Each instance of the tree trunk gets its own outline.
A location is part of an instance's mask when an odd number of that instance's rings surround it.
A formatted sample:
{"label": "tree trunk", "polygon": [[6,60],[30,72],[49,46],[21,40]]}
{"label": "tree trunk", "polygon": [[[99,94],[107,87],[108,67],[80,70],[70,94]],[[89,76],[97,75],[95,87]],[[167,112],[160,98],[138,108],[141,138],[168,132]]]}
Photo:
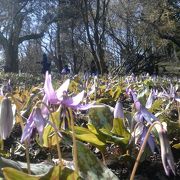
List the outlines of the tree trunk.
{"label": "tree trunk", "polygon": [[61,53],[61,49],[60,42],[61,44],[60,39],[60,25],[58,21],[57,23],[57,30],[56,34],[57,32],[56,36],[57,40],[56,38],[56,52],[57,62],[56,60],[57,67],[59,72],[61,72],[63,68],[62,58]]}
{"label": "tree trunk", "polygon": [[4,71],[7,72],[11,72],[18,73],[19,69],[18,53],[18,45],[8,45],[5,49],[4,47],[5,60],[5,64]]}

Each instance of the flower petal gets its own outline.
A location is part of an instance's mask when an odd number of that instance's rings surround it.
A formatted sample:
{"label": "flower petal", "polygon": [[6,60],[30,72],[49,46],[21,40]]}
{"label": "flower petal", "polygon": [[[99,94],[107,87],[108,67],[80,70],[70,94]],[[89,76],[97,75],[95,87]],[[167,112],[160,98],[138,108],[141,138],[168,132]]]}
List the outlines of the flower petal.
{"label": "flower petal", "polygon": [[63,92],[68,90],[68,88],[70,83],[70,79],[68,79],[59,87],[60,88],[56,90],[56,94],[59,100],[61,100],[63,95]]}
{"label": "flower petal", "polygon": [[[152,152],[153,153],[154,153],[155,147],[155,142],[153,136],[152,138],[152,134],[150,134],[148,138],[148,144]],[[147,129],[148,130],[146,126],[144,126],[142,135],[141,136],[141,144],[142,144],[147,133]]]}
{"label": "flower petal", "polygon": [[80,104],[81,100],[82,101],[84,97],[84,90],[75,96],[74,97],[63,100],[63,104],[65,104],[67,106],[74,107]]}
{"label": "flower petal", "polygon": [[143,106],[141,109],[141,112],[145,120],[150,124],[152,124],[153,121],[159,121],[157,117],[156,117],[145,108]]}
{"label": "flower petal", "polygon": [[48,104],[48,101],[46,93],[42,100],[43,104],[42,102],[41,108],[41,112],[44,118],[48,117],[49,113],[49,111],[45,105],[44,105],[45,103],[48,107],[49,102]]}
{"label": "flower petal", "polygon": [[114,109],[114,118],[120,118],[124,119],[124,115],[122,103],[119,101],[117,101],[117,102]]}
{"label": "flower petal", "polygon": [[145,107],[148,109],[150,109],[152,105],[154,97],[153,99],[153,92],[152,89],[147,100]]}
{"label": "flower petal", "polygon": [[51,75],[47,73],[49,72],[47,70],[45,77],[44,90],[46,95],[49,102],[53,103],[57,103],[58,100],[56,94],[52,85],[51,79]]}
{"label": "flower petal", "polygon": [[6,97],[4,98],[3,98],[1,103],[0,106],[0,138],[2,139],[6,139],[10,134],[12,130],[14,122],[13,119],[14,121],[14,116],[12,107],[11,102],[8,97],[7,99]]}
{"label": "flower petal", "polygon": [[21,142],[25,141],[26,140],[30,139],[34,126],[35,128],[33,119],[34,113],[34,111],[32,111],[28,119],[23,131],[21,138]]}
{"label": "flower petal", "polygon": [[[161,154],[162,162],[166,175],[170,176],[169,175],[170,171],[171,170],[175,176],[176,172],[175,174],[175,168],[173,156],[171,150],[167,136],[167,134],[166,129],[165,129],[159,124],[155,124],[155,127],[158,133],[160,142],[161,150]],[[163,123],[162,125],[164,125]]]}
{"label": "flower petal", "polygon": [[41,110],[40,108],[36,108],[34,114],[33,119],[35,126],[37,129],[39,134],[40,142],[42,142],[42,137],[44,129],[46,123],[45,120],[42,115]]}
{"label": "flower petal", "polygon": [[135,121],[138,122],[143,122],[143,116],[141,112],[136,112],[134,116]]}

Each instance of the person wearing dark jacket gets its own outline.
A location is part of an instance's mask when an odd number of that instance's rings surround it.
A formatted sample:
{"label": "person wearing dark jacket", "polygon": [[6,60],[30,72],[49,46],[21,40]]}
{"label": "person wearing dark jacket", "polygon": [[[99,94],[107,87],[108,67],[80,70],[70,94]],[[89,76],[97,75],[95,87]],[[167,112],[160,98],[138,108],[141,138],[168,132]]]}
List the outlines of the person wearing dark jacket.
{"label": "person wearing dark jacket", "polygon": [[70,73],[70,69],[69,69],[68,65],[65,65],[61,72],[61,74],[64,74],[65,75]]}
{"label": "person wearing dark jacket", "polygon": [[49,62],[46,54],[44,52],[43,55],[43,59],[41,63],[42,65],[42,73],[45,74],[47,70],[50,74],[50,72],[51,62]]}
{"label": "person wearing dark jacket", "polygon": [[97,75],[98,73],[96,65],[94,59],[91,63],[90,67],[91,69],[91,75]]}

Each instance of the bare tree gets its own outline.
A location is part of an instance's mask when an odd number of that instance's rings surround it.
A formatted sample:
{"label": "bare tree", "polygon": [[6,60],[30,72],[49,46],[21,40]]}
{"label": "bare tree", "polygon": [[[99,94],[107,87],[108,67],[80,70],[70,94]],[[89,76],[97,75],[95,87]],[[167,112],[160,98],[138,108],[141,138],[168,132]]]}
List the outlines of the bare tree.
{"label": "bare tree", "polygon": [[49,24],[54,20],[50,14],[43,14],[41,10],[42,4],[43,6],[43,1],[27,0],[24,1],[20,0],[1,0],[0,3],[1,4],[0,9],[1,16],[3,16],[4,17],[0,19],[1,23],[0,34],[0,42],[3,47],[4,51],[5,59],[5,71],[8,72],[18,72],[19,67],[18,52],[18,48],[20,44],[27,40],[33,39],[37,39],[43,37],[44,33],[46,30]]}
{"label": "bare tree", "polygon": [[86,29],[87,36],[91,49],[92,54],[97,67],[100,74],[101,73],[102,74],[106,72],[105,54],[105,50],[106,42],[105,37],[106,23],[107,17],[108,7],[110,0],[96,0],[94,1],[82,0],[78,3],[80,3],[81,11],[83,19],[84,24]]}

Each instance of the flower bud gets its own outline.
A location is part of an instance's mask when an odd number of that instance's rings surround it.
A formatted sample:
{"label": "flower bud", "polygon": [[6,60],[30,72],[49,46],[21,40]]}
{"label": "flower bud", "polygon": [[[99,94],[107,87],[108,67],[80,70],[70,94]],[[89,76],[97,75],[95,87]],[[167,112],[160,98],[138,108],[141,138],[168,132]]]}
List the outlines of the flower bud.
{"label": "flower bud", "polygon": [[0,104],[0,139],[6,139],[10,134],[13,127],[13,112],[11,102],[9,99],[10,98],[4,97],[6,98],[3,98]]}
{"label": "flower bud", "polygon": [[155,127],[158,133],[159,137],[160,144],[161,148],[161,154],[162,162],[166,175],[170,176],[170,172],[171,170],[173,174],[176,175],[175,169],[175,165],[173,156],[170,146],[169,141],[167,137],[167,128],[166,130],[167,126],[166,123],[163,122],[162,125],[156,124]]}
{"label": "flower bud", "polygon": [[114,113],[114,118],[122,118],[123,120],[124,116],[123,107],[121,102],[119,101],[118,100],[115,106]]}

